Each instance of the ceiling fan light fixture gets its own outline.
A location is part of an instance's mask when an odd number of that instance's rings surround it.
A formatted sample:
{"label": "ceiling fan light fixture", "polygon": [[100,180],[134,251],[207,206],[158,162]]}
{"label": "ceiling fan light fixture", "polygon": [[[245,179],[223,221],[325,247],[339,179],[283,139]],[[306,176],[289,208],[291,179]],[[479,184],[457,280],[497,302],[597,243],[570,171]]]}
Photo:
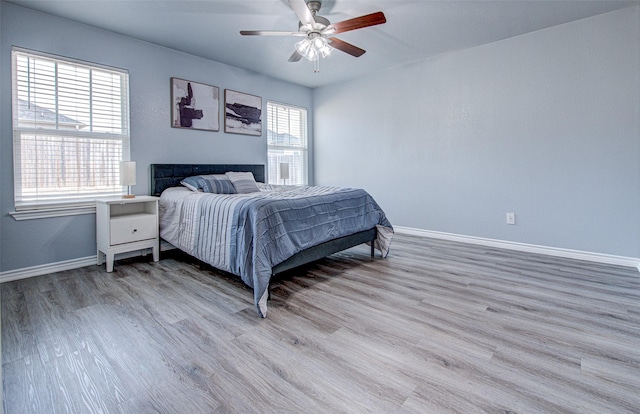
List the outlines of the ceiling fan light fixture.
{"label": "ceiling fan light fixture", "polygon": [[302,56],[308,60],[316,60],[318,57],[315,51],[311,42],[308,38],[304,38],[304,39],[296,43],[295,46],[296,51]]}
{"label": "ceiling fan light fixture", "polygon": [[327,39],[319,35],[314,36],[310,36],[296,43],[295,46],[296,51],[302,56],[308,60],[313,61],[329,56],[332,49],[329,45]]}
{"label": "ceiling fan light fixture", "polygon": [[324,58],[330,55],[332,49],[329,45],[327,39],[323,37],[317,37],[313,40],[313,44],[315,48],[321,57]]}

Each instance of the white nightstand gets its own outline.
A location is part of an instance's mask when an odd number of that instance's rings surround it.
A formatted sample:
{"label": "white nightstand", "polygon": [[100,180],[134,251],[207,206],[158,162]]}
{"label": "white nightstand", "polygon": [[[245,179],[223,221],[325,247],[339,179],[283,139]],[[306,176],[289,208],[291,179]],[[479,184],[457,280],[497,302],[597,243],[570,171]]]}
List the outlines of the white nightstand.
{"label": "white nightstand", "polygon": [[96,199],[97,262],[98,266],[103,264],[106,255],[106,269],[108,273],[113,271],[115,253],[116,254],[146,249],[152,249],[154,262],[159,260],[159,242],[158,197],[148,196],[138,196],[128,199],[118,197],[102,198]]}

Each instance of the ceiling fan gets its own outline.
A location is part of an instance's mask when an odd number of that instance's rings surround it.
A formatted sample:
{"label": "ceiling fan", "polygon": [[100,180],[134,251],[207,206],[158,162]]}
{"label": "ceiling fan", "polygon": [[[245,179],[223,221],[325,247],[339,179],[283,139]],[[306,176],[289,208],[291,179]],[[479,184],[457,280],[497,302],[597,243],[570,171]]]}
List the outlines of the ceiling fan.
{"label": "ceiling fan", "polygon": [[332,36],[332,35],[385,23],[387,19],[381,11],[331,24],[327,18],[316,15],[321,7],[321,0],[287,0],[289,4],[299,19],[299,28],[298,32],[282,31],[240,31],[240,35],[279,36],[295,36],[305,38],[295,44],[295,49],[288,62],[297,62],[303,57],[314,62],[314,72],[319,72],[319,60],[329,55],[333,47],[334,48],[358,58],[364,54],[365,50]]}

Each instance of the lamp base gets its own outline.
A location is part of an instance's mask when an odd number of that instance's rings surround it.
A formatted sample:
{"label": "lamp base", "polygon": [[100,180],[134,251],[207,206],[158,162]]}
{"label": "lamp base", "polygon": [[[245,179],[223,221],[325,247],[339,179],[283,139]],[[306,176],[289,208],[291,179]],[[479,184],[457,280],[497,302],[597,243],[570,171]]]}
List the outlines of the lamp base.
{"label": "lamp base", "polygon": [[126,194],[128,195],[122,195],[122,198],[125,199],[130,199],[135,198],[135,195],[131,194]]}

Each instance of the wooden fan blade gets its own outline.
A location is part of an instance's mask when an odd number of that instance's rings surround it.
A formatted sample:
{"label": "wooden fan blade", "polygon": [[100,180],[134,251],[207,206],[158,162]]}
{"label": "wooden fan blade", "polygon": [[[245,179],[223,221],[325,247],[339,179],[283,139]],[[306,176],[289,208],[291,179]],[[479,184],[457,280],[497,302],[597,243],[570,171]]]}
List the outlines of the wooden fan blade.
{"label": "wooden fan blade", "polygon": [[342,51],[355,57],[359,57],[365,53],[366,51],[362,49],[347,42],[341,40],[333,37],[328,39],[330,42],[331,47]]}
{"label": "wooden fan blade", "polygon": [[367,27],[386,23],[386,18],[383,12],[379,11],[374,13],[346,20],[329,25],[323,32],[329,34],[336,34]]}
{"label": "wooden fan blade", "polygon": [[296,51],[295,50],[288,60],[288,62],[297,62],[301,60],[302,56]]}
{"label": "wooden fan blade", "polygon": [[271,36],[307,36],[307,34],[306,33],[298,32],[276,31],[246,31],[244,30],[239,32],[242,35],[248,35]]}
{"label": "wooden fan blade", "polygon": [[302,24],[303,25],[307,25],[311,26],[316,22],[305,0],[288,0],[288,2]]}

